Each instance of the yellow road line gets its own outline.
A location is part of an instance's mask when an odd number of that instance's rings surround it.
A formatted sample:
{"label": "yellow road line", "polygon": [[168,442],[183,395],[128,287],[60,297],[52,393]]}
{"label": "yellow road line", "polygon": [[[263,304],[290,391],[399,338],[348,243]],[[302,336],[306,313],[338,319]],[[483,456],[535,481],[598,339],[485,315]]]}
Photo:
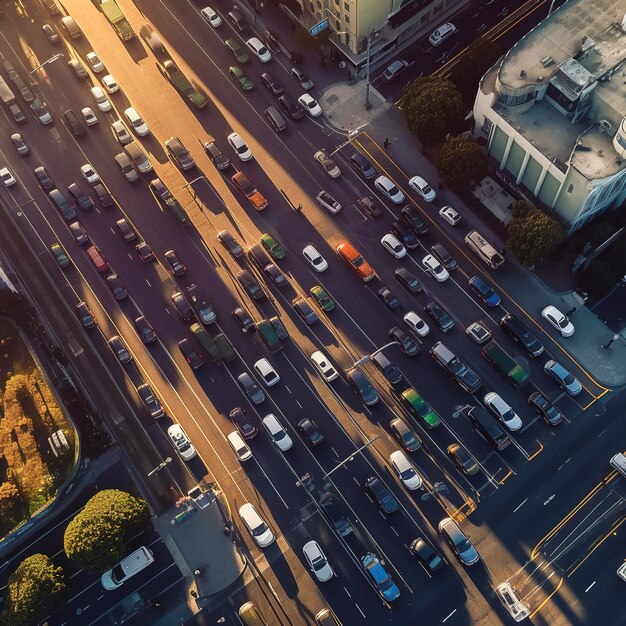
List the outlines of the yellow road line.
{"label": "yellow road line", "polygon": [[561,578],[558,585],[548,597],[530,614],[529,619],[532,619],[535,615],[536,613],[540,611],[543,606],[558,592],[564,581],[564,580],[563,576]]}

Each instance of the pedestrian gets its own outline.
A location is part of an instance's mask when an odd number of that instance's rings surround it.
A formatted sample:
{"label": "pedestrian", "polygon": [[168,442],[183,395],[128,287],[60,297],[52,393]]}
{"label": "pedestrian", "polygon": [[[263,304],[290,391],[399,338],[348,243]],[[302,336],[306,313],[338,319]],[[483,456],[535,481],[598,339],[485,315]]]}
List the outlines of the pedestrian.
{"label": "pedestrian", "polygon": [[390,139],[386,138],[384,140],[384,148],[385,150],[388,149],[389,144],[389,140]]}
{"label": "pedestrian", "polygon": [[300,214],[302,210],[303,209],[302,204],[298,204],[296,208],[297,213],[299,213]]}

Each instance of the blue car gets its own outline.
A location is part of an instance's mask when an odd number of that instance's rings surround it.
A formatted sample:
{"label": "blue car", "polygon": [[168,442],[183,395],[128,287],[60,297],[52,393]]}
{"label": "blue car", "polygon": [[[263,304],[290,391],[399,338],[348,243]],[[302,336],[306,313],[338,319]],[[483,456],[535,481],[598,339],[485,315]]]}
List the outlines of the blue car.
{"label": "blue car", "polygon": [[374,584],[380,594],[385,600],[390,602],[395,600],[400,596],[400,591],[386,571],[375,554],[370,552],[361,558],[362,564],[366,573]]}
{"label": "blue car", "polygon": [[476,275],[469,280],[469,284],[473,291],[490,307],[495,307],[499,305],[501,301],[500,297],[494,290],[494,289],[483,280]]}

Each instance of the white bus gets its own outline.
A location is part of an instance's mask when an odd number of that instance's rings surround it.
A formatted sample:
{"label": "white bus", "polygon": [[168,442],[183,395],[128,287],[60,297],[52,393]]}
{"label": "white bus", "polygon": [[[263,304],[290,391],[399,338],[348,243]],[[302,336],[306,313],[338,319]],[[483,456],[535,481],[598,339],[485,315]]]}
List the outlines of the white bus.
{"label": "white bus", "polygon": [[477,230],[471,230],[465,237],[465,242],[472,251],[485,263],[494,269],[496,269],[504,263],[504,258]]}

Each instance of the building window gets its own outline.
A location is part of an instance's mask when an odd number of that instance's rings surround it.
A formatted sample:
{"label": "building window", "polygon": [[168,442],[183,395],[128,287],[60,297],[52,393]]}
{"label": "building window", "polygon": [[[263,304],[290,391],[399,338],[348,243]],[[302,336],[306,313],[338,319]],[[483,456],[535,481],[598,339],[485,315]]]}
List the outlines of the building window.
{"label": "building window", "polygon": [[348,15],[344,15],[344,22],[345,24],[349,24],[350,22],[349,17]]}
{"label": "building window", "polygon": [[500,94],[499,101],[506,106],[514,106],[525,103],[531,99],[534,95],[534,93],[526,93],[519,95],[515,96],[503,94]]}
{"label": "building window", "polygon": [[345,12],[349,12],[350,8],[350,6],[348,2],[344,2],[344,8]]}
{"label": "building window", "polygon": [[570,184],[567,189],[567,193],[572,193],[574,187],[573,184]]}

